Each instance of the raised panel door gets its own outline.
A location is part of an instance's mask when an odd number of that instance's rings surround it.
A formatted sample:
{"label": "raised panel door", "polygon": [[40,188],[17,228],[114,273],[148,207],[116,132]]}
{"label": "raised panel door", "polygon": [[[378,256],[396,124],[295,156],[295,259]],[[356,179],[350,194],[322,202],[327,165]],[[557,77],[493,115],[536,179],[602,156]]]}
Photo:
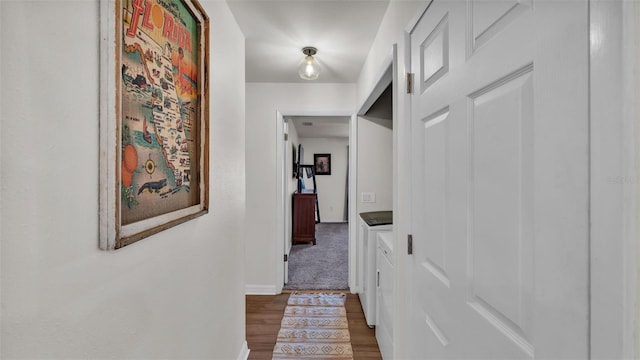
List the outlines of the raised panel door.
{"label": "raised panel door", "polygon": [[588,2],[570,1],[492,0],[445,1],[433,0],[411,33],[411,68],[416,80],[411,98],[412,194],[411,232],[413,236],[413,254],[411,258],[409,354],[412,359],[487,359],[588,358],[588,202]]}

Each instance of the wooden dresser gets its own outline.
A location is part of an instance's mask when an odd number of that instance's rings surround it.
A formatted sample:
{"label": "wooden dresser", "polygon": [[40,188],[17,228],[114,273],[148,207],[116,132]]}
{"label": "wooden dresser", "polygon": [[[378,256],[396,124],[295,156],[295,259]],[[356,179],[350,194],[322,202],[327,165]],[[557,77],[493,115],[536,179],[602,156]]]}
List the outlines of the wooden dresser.
{"label": "wooden dresser", "polygon": [[292,244],[307,242],[313,242],[314,246],[316,244],[315,231],[315,217],[316,195],[315,193],[294,193],[293,196],[292,212],[293,216],[292,227],[293,227],[292,240]]}

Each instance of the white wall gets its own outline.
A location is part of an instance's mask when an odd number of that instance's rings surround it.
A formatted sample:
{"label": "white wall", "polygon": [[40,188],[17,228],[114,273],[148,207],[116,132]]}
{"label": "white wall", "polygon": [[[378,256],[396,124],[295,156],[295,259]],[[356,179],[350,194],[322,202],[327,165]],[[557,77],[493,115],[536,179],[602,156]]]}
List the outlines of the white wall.
{"label": "white wall", "polygon": [[640,105],[638,101],[640,78],[639,66],[640,52],[640,5],[636,2],[612,2],[603,0],[590,1],[590,55],[590,123],[591,127],[590,156],[591,177],[590,222],[590,278],[591,292],[590,296],[591,354],[592,358],[637,358],[640,353],[640,292],[638,267],[640,263],[639,229],[640,179],[640,158],[638,152],[640,141]]}
{"label": "white wall", "polygon": [[[293,177],[293,168],[294,170],[293,162],[297,161],[298,155],[298,146],[300,142],[296,128],[291,121],[288,124],[288,140],[286,143],[286,148],[287,150],[285,164],[286,171],[285,172],[285,178],[287,182],[287,199],[292,199],[292,194],[297,191],[297,177]],[[292,243],[292,200],[287,200],[285,203],[285,219],[286,223],[285,228],[285,238],[287,253],[291,249]],[[295,147],[295,158],[293,155],[292,146]]]}
{"label": "white wall", "polygon": [[247,218],[246,270],[247,293],[274,293],[281,284],[277,284],[276,262],[282,263],[282,255],[278,245],[282,240],[276,241],[276,211],[277,207],[276,190],[276,136],[282,136],[276,133],[276,111],[279,110],[286,115],[322,115],[349,114],[354,112],[355,96],[355,84],[287,84],[265,83],[246,83],[246,117],[247,121],[246,132]]}
{"label": "white wall", "polygon": [[632,74],[633,74],[632,80],[627,80],[628,92],[625,100],[628,107],[629,119],[636,119],[632,122],[634,129],[634,139],[635,163],[634,161],[636,183],[635,184],[635,215],[630,221],[632,225],[633,229],[629,243],[631,248],[635,247],[635,252],[627,255],[631,260],[628,266],[629,275],[634,281],[636,292],[626,295],[633,300],[629,301],[631,308],[631,320],[628,320],[629,332],[635,335],[633,341],[633,347],[630,351],[631,356],[640,357],[640,286],[637,281],[640,277],[640,184],[640,156],[638,156],[638,149],[640,149],[640,101],[636,101],[640,95],[640,4],[635,3],[624,5],[631,7],[625,9],[627,20],[625,24],[628,30],[626,34],[628,39],[632,41],[634,45],[626,48],[634,55],[625,58],[634,63]]}
{"label": "white wall", "polygon": [[220,0],[203,3],[211,18],[211,115],[210,210],[208,214],[113,252],[98,251],[99,95],[99,2],[81,1],[0,1],[1,17],[1,181],[1,285],[2,317],[0,358],[183,359],[189,358],[236,359],[241,353],[245,337],[244,292],[245,182],[244,149],[244,38],[226,4]]}
{"label": "white wall", "polygon": [[[397,44],[397,61],[394,76],[397,80],[393,92],[394,111],[393,138],[393,198],[395,249],[407,249],[406,239],[409,230],[410,194],[409,189],[411,172],[409,143],[410,139],[408,98],[404,91],[405,85],[405,74],[409,70],[405,65],[407,60],[404,38],[404,29],[424,8],[429,1],[423,0],[391,0],[371,49],[362,69],[357,85],[358,106],[364,103],[379,77],[384,70],[384,62],[391,54],[393,44]],[[404,251],[395,251],[395,280],[396,287],[394,331],[394,358],[400,359],[406,357],[403,351],[406,346],[404,342],[409,338],[407,320],[410,315],[405,309],[409,309],[410,298],[406,295],[411,292],[407,285],[408,269],[409,265]]]}
{"label": "white wall", "polygon": [[[316,175],[317,193],[321,222],[343,222],[345,218],[344,213],[348,158],[348,147],[349,143],[348,138],[301,138],[300,141],[304,146],[305,164],[314,164],[314,154],[320,154],[327,153],[331,154],[331,175]],[[313,179],[307,179],[305,175],[305,183],[307,188],[313,188]]]}
{"label": "white wall", "polygon": [[[358,118],[358,131],[357,152],[358,156],[357,173],[357,213],[375,211],[383,211],[392,210],[392,176],[393,172],[392,161],[393,150],[392,145],[392,130],[368,120],[362,118]],[[362,192],[368,192],[375,193],[376,201],[373,203],[366,203],[362,202]]]}
{"label": "white wall", "polygon": [[363,103],[371,92],[384,68],[384,61],[390,56],[393,44],[398,44],[399,48],[400,66],[398,70],[402,73],[404,73],[402,66],[404,60],[403,51],[403,33],[405,28],[415,15],[417,14],[420,7],[425,5],[429,1],[423,0],[390,0],[389,6],[382,21],[375,39],[363,66],[357,82],[357,103],[359,107]]}

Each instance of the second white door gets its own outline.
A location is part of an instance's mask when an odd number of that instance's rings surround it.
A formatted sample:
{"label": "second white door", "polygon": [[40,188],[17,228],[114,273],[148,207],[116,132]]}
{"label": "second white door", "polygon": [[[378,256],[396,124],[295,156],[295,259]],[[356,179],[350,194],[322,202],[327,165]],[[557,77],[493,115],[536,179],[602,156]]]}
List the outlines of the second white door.
{"label": "second white door", "polygon": [[409,354],[413,359],[488,359],[589,358],[588,258],[589,147],[588,98],[588,5],[586,1],[476,0],[434,1],[411,33],[411,62],[415,80],[412,98],[412,229],[413,241]]}

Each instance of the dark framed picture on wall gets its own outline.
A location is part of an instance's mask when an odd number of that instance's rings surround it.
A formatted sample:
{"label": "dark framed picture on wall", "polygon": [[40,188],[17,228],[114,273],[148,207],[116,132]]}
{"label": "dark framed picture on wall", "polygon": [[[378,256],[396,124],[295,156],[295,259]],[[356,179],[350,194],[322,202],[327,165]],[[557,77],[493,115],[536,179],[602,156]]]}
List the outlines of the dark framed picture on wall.
{"label": "dark framed picture on wall", "polygon": [[316,175],[331,175],[331,154],[314,154],[314,163],[315,171]]}

